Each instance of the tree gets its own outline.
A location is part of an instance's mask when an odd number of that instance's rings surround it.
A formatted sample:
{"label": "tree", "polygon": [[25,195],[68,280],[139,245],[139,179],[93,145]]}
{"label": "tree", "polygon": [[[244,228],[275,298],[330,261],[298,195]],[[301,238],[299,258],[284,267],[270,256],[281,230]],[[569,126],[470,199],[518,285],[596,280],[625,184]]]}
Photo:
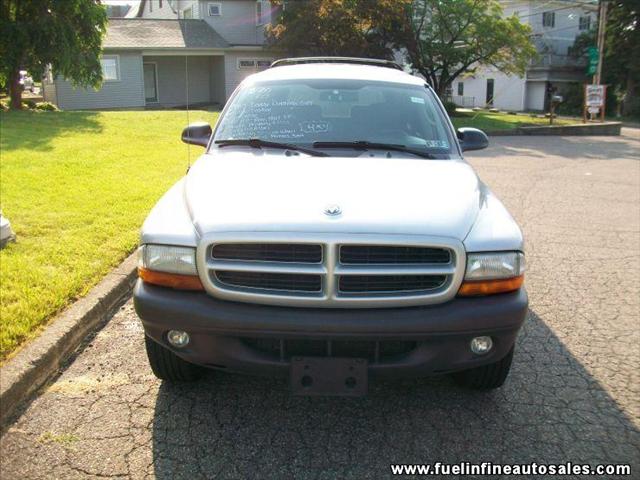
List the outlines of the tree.
{"label": "tree", "polygon": [[396,45],[404,49],[414,70],[424,76],[438,94],[442,95],[457,77],[465,73],[473,73],[481,66],[491,66],[506,74],[523,75],[530,61],[536,54],[536,49],[531,40],[531,28],[527,25],[522,24],[516,16],[504,18],[499,3],[494,0],[415,0],[406,7],[404,27],[396,39]]}
{"label": "tree", "polygon": [[395,52],[404,52],[414,70],[425,78],[441,96],[456,78],[463,73],[473,72],[481,66],[492,66],[505,73],[522,75],[537,50],[530,39],[531,29],[516,17],[503,18],[501,6],[495,0],[307,0],[303,2],[288,2],[278,22],[268,28],[268,38],[271,46],[294,55],[332,55],[393,58]]}
{"label": "tree", "polygon": [[613,86],[613,91],[622,101],[622,111],[623,115],[640,114],[640,100],[637,95],[640,81],[640,0],[618,0],[609,3],[607,19],[603,67],[603,76],[604,82]]}
{"label": "tree", "polygon": [[7,83],[11,98],[11,109],[21,109],[21,101],[20,70],[25,69],[35,78],[41,78],[50,64],[54,72],[71,80],[74,85],[99,87],[102,81],[102,72],[99,58],[101,51],[102,38],[106,30],[107,15],[105,7],[97,0],[0,0],[0,83]]}
{"label": "tree", "polygon": [[[313,55],[350,56],[372,58],[393,58],[392,31],[400,27],[403,11],[402,5],[408,0],[306,0],[298,2],[288,2],[278,21],[267,28],[267,42],[272,48],[286,52],[291,56]],[[282,5],[283,1],[279,0],[275,3]]]}

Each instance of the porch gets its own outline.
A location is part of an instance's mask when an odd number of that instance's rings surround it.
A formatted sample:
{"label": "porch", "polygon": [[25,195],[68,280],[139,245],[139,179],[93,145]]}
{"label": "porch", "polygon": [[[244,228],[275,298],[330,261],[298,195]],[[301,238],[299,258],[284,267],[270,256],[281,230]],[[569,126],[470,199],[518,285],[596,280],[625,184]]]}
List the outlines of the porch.
{"label": "porch", "polygon": [[223,55],[148,55],[142,54],[142,61],[143,91],[145,108],[181,108],[187,105],[194,106],[204,106],[208,105],[219,106],[224,105],[226,99],[225,76],[225,64]]}

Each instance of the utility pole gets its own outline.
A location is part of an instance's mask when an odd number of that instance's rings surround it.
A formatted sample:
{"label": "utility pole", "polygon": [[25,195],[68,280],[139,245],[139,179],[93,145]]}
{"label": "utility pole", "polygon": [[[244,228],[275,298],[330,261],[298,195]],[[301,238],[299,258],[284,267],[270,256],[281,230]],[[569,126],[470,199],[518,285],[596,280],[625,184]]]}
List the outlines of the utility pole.
{"label": "utility pole", "polygon": [[599,13],[598,17],[599,19],[597,37],[598,61],[597,72],[593,79],[593,84],[601,84],[602,74],[603,56],[605,44],[606,20],[608,4],[608,0],[599,0]]}

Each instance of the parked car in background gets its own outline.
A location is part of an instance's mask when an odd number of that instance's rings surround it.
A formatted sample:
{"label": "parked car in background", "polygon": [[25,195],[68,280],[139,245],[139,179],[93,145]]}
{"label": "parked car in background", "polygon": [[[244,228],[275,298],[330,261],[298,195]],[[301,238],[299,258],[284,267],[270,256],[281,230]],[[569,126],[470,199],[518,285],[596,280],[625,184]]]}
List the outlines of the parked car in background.
{"label": "parked car in background", "polygon": [[149,363],[157,377],[171,381],[193,380],[206,367],[229,371],[289,376],[294,394],[360,395],[366,393],[369,376],[419,376],[450,373],[465,386],[486,389],[501,387],[510,369],[516,336],[525,318],[528,300],[523,286],[524,264],[522,232],[508,212],[463,158],[462,151],[486,148],[488,137],[478,129],[454,129],[438,97],[423,79],[408,74],[392,62],[339,58],[308,58],[275,61],[271,68],[243,80],[222,113],[214,133],[208,124],[193,124],[183,131],[183,141],[207,148],[188,173],[156,205],[142,227],[139,276],[134,295],[135,308],[144,325]]}

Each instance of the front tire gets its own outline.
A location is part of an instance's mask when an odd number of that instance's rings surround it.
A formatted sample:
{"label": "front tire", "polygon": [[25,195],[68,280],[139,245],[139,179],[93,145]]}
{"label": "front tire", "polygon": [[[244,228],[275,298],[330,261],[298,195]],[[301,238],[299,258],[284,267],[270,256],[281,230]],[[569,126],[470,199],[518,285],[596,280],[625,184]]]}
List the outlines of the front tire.
{"label": "front tire", "polygon": [[145,346],[150,366],[154,374],[157,378],[171,382],[188,382],[197,380],[202,374],[202,367],[187,362],[176,355],[173,352],[157,343],[149,337],[145,335]]}
{"label": "front tire", "polygon": [[486,365],[455,373],[453,375],[454,380],[462,386],[469,388],[480,390],[489,390],[501,387],[505,381],[509,373],[514,353],[513,346],[506,356],[499,361]]}

